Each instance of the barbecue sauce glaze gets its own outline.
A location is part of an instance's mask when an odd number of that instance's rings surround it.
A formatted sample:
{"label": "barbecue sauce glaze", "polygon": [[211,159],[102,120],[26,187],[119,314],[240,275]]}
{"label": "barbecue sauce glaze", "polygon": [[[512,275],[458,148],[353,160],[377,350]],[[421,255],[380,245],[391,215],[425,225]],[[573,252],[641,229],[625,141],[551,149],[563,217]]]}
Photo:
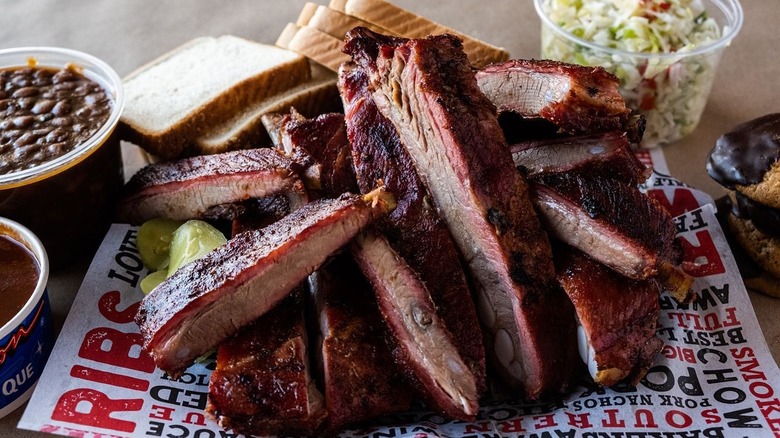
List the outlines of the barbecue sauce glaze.
{"label": "barbecue sauce glaze", "polygon": [[23,307],[33,293],[37,284],[39,273],[39,268],[37,263],[30,251],[20,244],[6,236],[0,235],[0,300],[2,304],[0,308],[0,327],[9,322]]}

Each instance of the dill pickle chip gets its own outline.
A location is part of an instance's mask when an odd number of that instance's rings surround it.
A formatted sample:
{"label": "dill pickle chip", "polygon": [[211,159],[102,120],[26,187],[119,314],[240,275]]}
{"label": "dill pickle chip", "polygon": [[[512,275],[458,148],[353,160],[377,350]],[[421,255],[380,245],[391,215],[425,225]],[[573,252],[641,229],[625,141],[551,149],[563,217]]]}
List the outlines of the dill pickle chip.
{"label": "dill pickle chip", "polygon": [[143,293],[147,295],[156,287],[161,283],[167,278],[167,270],[159,270],[151,273],[144,278],[140,282],[140,287]]}
{"label": "dill pickle chip", "polygon": [[218,230],[209,224],[199,220],[190,220],[181,225],[173,234],[170,252],[170,263],[168,267],[168,276],[172,275],[177,270],[184,265],[197,259],[202,257],[213,250],[227,242],[225,236]]}
{"label": "dill pickle chip", "polygon": [[182,222],[164,218],[157,218],[145,222],[141,226],[138,232],[137,239],[137,245],[142,261],[147,268],[154,271],[165,269],[169,262],[169,249],[175,230],[181,226]]}

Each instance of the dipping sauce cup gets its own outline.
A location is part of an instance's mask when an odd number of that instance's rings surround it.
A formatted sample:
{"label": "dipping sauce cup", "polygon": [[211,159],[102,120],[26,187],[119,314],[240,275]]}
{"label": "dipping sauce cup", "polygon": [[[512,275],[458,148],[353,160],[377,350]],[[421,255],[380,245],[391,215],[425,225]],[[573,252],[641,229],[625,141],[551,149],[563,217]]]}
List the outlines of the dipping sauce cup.
{"label": "dipping sauce cup", "polygon": [[[629,108],[638,111],[647,118],[647,127],[642,143],[642,147],[653,147],[680,139],[694,130],[698,123],[707,101],[722,53],[740,31],[743,21],[742,8],[737,0],[703,0],[699,3],[705,10],[689,21],[691,25],[698,25],[698,20],[712,24],[708,19],[714,20],[715,26],[719,31],[719,37],[698,45],[692,44],[676,52],[662,51],[655,53],[625,51],[586,39],[585,35],[598,35],[602,39],[609,41],[604,35],[629,38],[638,38],[637,42],[654,41],[656,46],[664,47],[660,36],[648,31],[646,35],[637,35],[637,30],[600,18],[600,22],[609,24],[606,29],[595,28],[581,29],[573,33],[563,28],[572,28],[562,22],[561,10],[567,14],[583,6],[588,7],[588,0],[574,0],[567,2],[560,0],[534,0],[536,10],[542,22],[541,39],[541,57],[549,59],[590,66],[601,66],[621,80],[620,90]],[[671,2],[657,2],[661,10],[671,7]]]}
{"label": "dipping sauce cup", "polygon": [[[114,131],[125,102],[121,79],[107,64],[87,54],[62,48],[31,47],[0,50],[0,72],[7,71],[5,80],[0,76],[0,115],[10,107],[23,115],[17,117],[12,113],[0,125],[0,157],[0,169],[18,154],[28,161],[22,166],[0,174],[0,215],[19,222],[33,231],[43,243],[55,269],[66,265],[78,256],[94,251],[107,230],[113,215],[113,206],[123,183],[123,170],[120,144]],[[20,74],[25,67],[42,70]],[[99,112],[102,118],[90,116]]]}
{"label": "dipping sauce cup", "polygon": [[[0,419],[28,401],[49,356],[55,340],[54,326],[50,316],[50,304],[46,288],[49,275],[49,265],[47,255],[41,243],[32,232],[18,223],[4,218],[0,218],[0,239],[4,239],[7,246],[1,247],[0,252],[14,246],[14,251],[7,251],[1,254],[5,263],[10,264],[7,258],[12,257],[16,264],[28,264],[29,269],[24,272],[37,272],[37,277],[23,282],[13,282],[7,278],[0,278],[0,282],[4,282],[0,290],[15,296],[11,297],[3,296],[4,305],[8,306],[11,301],[18,302],[21,309],[7,320],[5,314],[0,321]],[[14,257],[21,253],[27,257]],[[37,263],[37,270],[33,265]]]}

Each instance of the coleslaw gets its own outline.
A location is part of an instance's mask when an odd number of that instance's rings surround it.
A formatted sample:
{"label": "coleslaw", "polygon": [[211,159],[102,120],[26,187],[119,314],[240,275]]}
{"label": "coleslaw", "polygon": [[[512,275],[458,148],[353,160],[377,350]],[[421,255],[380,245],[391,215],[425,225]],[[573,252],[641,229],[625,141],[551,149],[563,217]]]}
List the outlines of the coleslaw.
{"label": "coleslaw", "polygon": [[537,9],[546,25],[542,25],[542,57],[591,66],[602,66],[621,80],[621,92],[630,108],[637,110],[648,119],[643,145],[650,147],[682,138],[695,128],[706,103],[722,50],[722,35],[728,34],[728,26],[721,27],[704,6],[701,0],[536,0]]}

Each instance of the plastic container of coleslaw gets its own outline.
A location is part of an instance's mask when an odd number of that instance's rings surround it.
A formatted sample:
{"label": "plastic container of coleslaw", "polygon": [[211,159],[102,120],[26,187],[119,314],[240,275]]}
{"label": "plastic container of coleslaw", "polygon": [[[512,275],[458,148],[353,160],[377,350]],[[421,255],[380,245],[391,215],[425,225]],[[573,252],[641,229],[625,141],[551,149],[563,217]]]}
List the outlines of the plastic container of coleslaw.
{"label": "plastic container of coleslaw", "polygon": [[541,43],[541,57],[588,66],[602,66],[621,80],[621,92],[628,106],[644,115],[647,120],[647,128],[642,143],[642,147],[653,147],[680,139],[694,130],[705,107],[722,53],[740,31],[743,21],[743,12],[738,0],[534,0],[536,10],[542,20]]}

